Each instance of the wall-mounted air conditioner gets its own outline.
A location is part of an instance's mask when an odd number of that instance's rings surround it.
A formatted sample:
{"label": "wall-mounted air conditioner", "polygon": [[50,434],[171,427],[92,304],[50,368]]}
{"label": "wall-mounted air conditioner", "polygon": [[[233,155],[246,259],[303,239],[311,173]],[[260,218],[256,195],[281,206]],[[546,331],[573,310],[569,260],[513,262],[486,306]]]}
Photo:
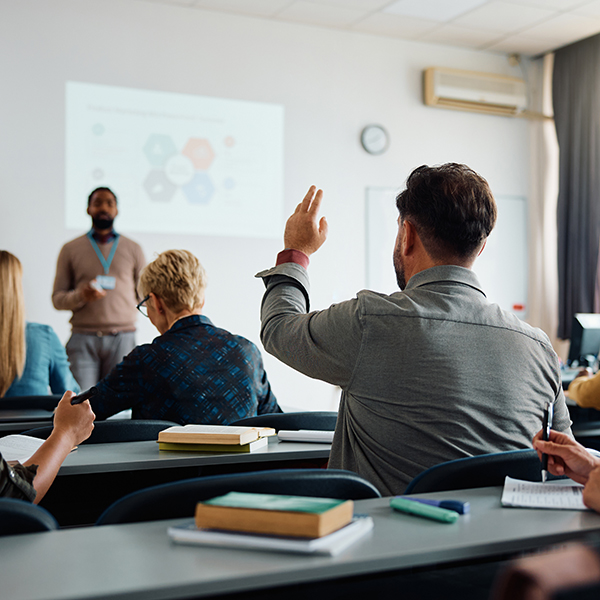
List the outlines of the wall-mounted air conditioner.
{"label": "wall-mounted air conditioner", "polygon": [[517,116],[524,111],[527,105],[526,86],[524,80],[518,78],[493,74],[434,67],[424,70],[424,100],[427,105],[453,109],[480,112],[490,114],[510,116]]}

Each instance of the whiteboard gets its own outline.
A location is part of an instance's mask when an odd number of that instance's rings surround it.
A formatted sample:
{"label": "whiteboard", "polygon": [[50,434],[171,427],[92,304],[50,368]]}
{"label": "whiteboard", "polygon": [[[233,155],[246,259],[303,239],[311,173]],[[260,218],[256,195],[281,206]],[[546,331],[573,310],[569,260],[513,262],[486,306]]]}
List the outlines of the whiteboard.
{"label": "whiteboard", "polygon": [[[484,251],[475,261],[473,270],[477,275],[488,298],[521,318],[525,318],[527,309],[527,259],[528,255],[527,232],[527,198],[514,196],[500,196],[495,198],[498,209],[498,217],[496,225],[489,237]],[[388,294],[398,291],[392,256],[396,237],[398,213],[395,202],[398,189],[370,187],[366,191],[365,231],[366,239],[366,280],[367,288]]]}

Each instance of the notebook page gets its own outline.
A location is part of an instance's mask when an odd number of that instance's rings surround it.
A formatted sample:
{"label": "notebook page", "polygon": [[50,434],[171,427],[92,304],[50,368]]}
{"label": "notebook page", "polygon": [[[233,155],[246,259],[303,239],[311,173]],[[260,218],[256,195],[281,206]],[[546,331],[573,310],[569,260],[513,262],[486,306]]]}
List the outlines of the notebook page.
{"label": "notebook page", "polygon": [[503,506],[536,508],[582,510],[588,510],[583,502],[582,495],[583,486],[574,482],[566,483],[545,483],[525,481],[511,478],[506,476],[501,502]]}

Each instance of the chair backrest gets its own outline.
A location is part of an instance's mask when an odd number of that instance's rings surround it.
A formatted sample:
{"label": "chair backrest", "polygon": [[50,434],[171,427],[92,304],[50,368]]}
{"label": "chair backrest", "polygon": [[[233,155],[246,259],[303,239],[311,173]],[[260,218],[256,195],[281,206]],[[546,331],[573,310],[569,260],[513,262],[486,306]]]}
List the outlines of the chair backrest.
{"label": "chair backrest", "polygon": [[[116,419],[112,420],[96,422],[92,433],[88,439],[83,442],[92,444],[137,441],[142,441],[157,440],[159,432],[169,427],[178,425],[177,423],[159,420],[144,420]],[[52,426],[46,426],[25,431],[23,435],[27,435],[44,439],[48,437],[52,430]]]}
{"label": "chair backrest", "polygon": [[55,518],[46,510],[38,506],[26,501],[9,498],[0,498],[0,536],[56,530],[59,526]]}
{"label": "chair backrest", "polygon": [[0,398],[0,410],[38,409],[52,411],[56,408],[61,398],[61,395],[56,394],[54,395],[15,396]]}
{"label": "chair backrest", "polygon": [[311,469],[282,469],[194,478],[156,486],[135,492],[120,499],[107,508],[97,521],[96,525],[149,521],[172,518],[193,517],[196,502],[225,494],[231,491],[306,496],[356,500],[381,497],[379,491],[369,482],[352,472],[341,470]]}
{"label": "chair backrest", "polygon": [[237,426],[257,426],[272,427],[278,430],[311,430],[334,431],[336,426],[337,416],[337,412],[329,411],[308,411],[306,412],[276,413],[264,414],[239,420],[231,424]]}
{"label": "chair backrest", "polygon": [[435,465],[421,473],[412,480],[405,491],[405,494],[432,492],[503,485],[506,475],[514,478],[532,481],[541,481],[541,464],[535,450],[531,449],[519,450],[488,454],[459,459]]}

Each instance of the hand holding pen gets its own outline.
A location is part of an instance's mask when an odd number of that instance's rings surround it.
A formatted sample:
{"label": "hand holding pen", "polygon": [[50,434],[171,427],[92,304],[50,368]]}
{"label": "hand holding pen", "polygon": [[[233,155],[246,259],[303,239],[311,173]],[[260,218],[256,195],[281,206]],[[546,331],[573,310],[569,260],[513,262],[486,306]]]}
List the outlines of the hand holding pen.
{"label": "hand holding pen", "polygon": [[533,438],[533,446],[541,459],[544,452],[548,458],[547,468],[549,472],[558,476],[566,476],[581,484],[586,484],[591,471],[600,466],[600,460],[587,451],[585,447],[578,443],[569,435],[554,430],[550,431],[549,441],[542,441],[543,431],[540,430]]}
{"label": "hand holding pen", "polygon": [[79,404],[89,399],[97,393],[97,387],[91,387],[90,389],[72,397],[71,400],[71,405]]}

